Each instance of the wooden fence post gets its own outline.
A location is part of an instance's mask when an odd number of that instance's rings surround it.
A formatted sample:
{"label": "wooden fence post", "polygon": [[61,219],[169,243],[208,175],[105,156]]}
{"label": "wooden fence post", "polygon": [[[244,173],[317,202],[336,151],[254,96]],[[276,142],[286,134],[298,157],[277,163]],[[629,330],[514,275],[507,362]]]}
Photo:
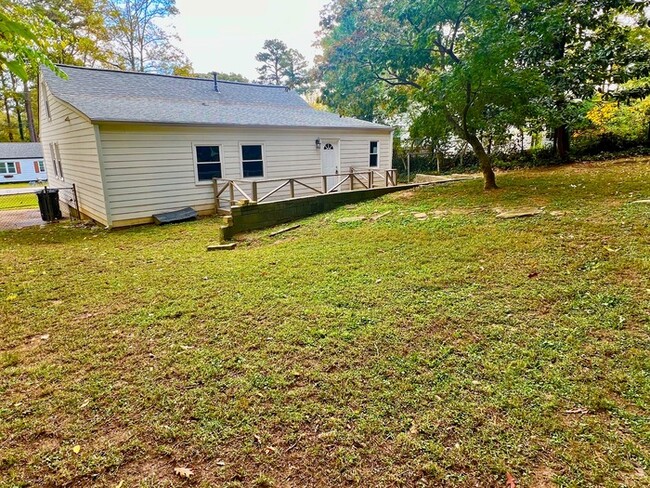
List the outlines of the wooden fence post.
{"label": "wooden fence post", "polygon": [[327,176],[322,176],[322,188],[323,194],[326,194],[327,192]]}
{"label": "wooden fence post", "polygon": [[255,202],[259,201],[258,200],[258,182],[256,181],[252,181],[252,200]]}
{"label": "wooden fence post", "polygon": [[351,167],[350,170],[350,189],[351,191],[354,190],[354,168]]}
{"label": "wooden fence post", "polygon": [[234,186],[232,181],[229,181],[228,186],[229,184],[229,190],[230,206],[232,206],[233,205],[235,201],[234,196]]}
{"label": "wooden fence post", "polygon": [[215,204],[216,208],[215,209],[215,213],[218,213],[220,209],[220,200],[218,190],[218,182],[217,178],[213,178],[213,190],[215,198]]}
{"label": "wooden fence post", "polygon": [[293,178],[289,180],[290,192],[290,198],[295,198],[295,193],[294,180]]}

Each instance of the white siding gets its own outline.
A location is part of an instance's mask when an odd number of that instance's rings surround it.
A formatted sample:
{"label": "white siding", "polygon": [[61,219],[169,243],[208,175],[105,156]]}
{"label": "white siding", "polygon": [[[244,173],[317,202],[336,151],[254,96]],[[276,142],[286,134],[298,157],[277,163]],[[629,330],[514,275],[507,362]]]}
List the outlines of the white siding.
{"label": "white siding", "polygon": [[[213,189],[211,184],[197,184],[195,180],[195,167],[192,144],[207,144],[220,145],[222,150],[222,173],[224,178],[241,179],[240,143],[264,144],[264,179],[296,177],[321,174],[321,155],[315,144],[316,138],[340,140],[340,166],[343,173],[353,168],[357,171],[369,169],[369,142],[375,140],[380,142],[379,170],[390,169],[392,159],[392,141],[390,132],[359,130],[219,128],[154,126],[107,124],[100,126],[102,158],[107,196],[113,225],[119,226],[121,220],[125,224],[149,218],[154,213],[191,206],[198,210],[208,210],[214,207]],[[260,195],[278,185],[268,183],[260,187]]]}
{"label": "white siding", "polygon": [[0,159],[0,162],[10,162],[19,163],[19,165],[20,173],[14,174],[0,174],[0,183],[34,182],[39,181],[47,181],[47,172],[40,172],[37,163],[44,160],[42,157],[34,157],[36,158],[14,159]]}
{"label": "white siding", "polygon": [[[105,201],[98,150],[94,126],[78,112],[54,97],[41,85],[40,97],[47,96],[52,119],[48,119],[44,103],[40,103],[39,119],[40,135],[47,172],[50,176],[48,184],[54,188],[68,187],[76,183],[80,209],[82,213],[105,225],[110,224],[106,211]],[[55,175],[49,144],[55,142],[59,144],[63,174],[63,180],[59,179]]]}

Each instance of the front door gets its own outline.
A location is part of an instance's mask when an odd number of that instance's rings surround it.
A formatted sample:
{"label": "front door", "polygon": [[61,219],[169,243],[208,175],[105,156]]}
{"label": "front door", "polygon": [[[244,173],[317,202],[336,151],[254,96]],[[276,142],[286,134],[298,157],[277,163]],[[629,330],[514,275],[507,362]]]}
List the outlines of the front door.
{"label": "front door", "polygon": [[321,144],[321,166],[322,174],[328,176],[327,181],[327,187],[328,191],[339,183],[339,179],[338,175],[340,171],[339,164],[339,142],[332,140],[323,140]]}

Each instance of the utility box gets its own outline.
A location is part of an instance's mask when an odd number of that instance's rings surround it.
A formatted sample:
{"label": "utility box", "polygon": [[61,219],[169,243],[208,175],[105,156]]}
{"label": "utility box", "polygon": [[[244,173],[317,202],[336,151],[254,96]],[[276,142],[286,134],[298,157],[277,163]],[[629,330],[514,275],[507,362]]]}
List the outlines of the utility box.
{"label": "utility box", "polygon": [[51,189],[45,188],[45,189],[37,193],[40,213],[43,221],[52,222],[62,218],[62,214],[59,202],[59,189]]}

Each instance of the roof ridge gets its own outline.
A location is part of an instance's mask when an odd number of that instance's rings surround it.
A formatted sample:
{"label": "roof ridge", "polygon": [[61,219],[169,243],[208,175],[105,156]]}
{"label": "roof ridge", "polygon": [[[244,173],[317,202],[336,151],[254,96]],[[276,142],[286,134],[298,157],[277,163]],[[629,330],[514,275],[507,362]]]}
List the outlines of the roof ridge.
{"label": "roof ridge", "polygon": [[[99,71],[113,73],[118,73],[139,75],[154,76],[169,78],[188,80],[208,81],[212,83],[214,79],[194,76],[187,76],[173,75],[126,70],[81,66],[72,65],[60,63],[55,63],[55,66],[62,68],[69,68],[93,71]],[[291,90],[285,85],[276,85],[226,80],[219,79],[218,82],[221,83],[258,87],[265,88],[281,88],[279,89]]]}

